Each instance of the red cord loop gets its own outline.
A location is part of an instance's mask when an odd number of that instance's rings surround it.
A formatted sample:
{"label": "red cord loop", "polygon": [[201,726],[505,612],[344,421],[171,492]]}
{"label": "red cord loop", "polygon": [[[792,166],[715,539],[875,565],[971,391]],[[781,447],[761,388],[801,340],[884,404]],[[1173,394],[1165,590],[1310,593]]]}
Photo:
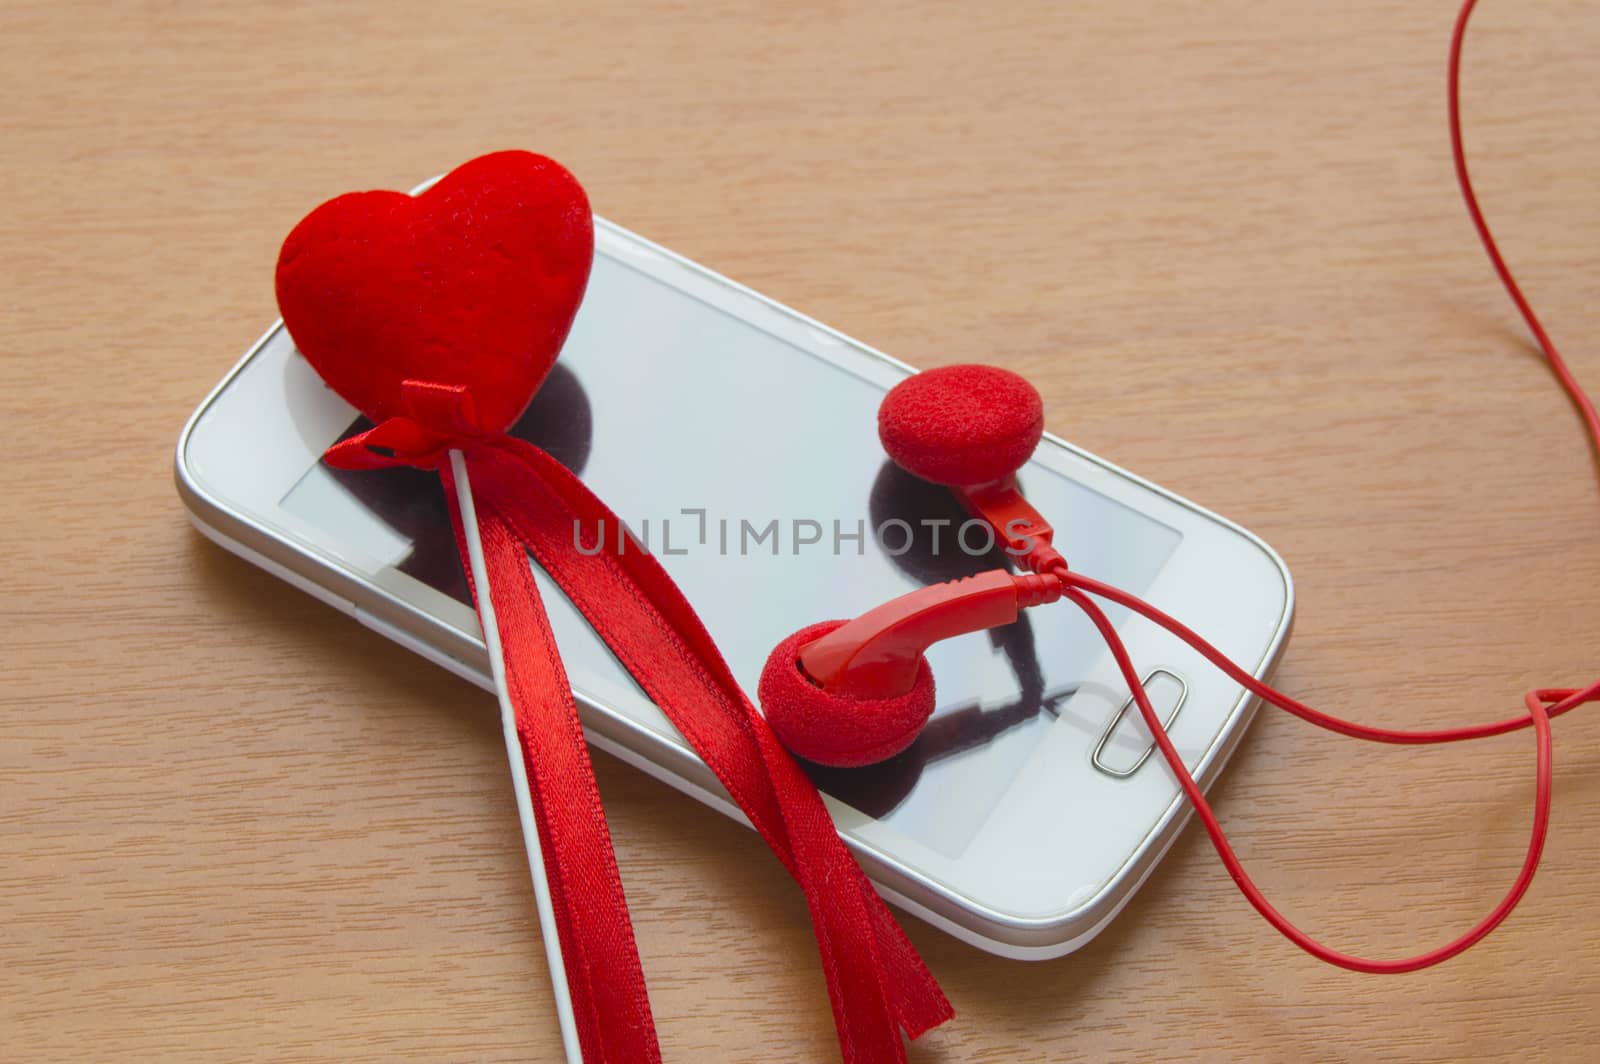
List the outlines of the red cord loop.
{"label": "red cord loop", "polygon": [[[1142,599],[1092,579],[1053,569],[1065,588],[1065,596],[1084,612],[1107,644],[1157,746],[1197,814],[1224,865],[1248,901],[1279,932],[1311,955],[1345,969],[1380,974],[1396,974],[1425,968],[1455,956],[1486,936],[1511,913],[1530,885],[1538,865],[1548,827],[1553,774],[1553,745],[1549,720],[1588,701],[1600,701],[1600,680],[1584,689],[1543,689],[1526,694],[1527,715],[1491,725],[1435,731],[1406,732],[1360,725],[1315,711],[1247,674],[1196,633]],[[1532,725],[1536,733],[1536,796],[1532,834],[1523,866],[1511,888],[1493,910],[1467,933],[1438,948],[1413,957],[1390,961],[1369,960],[1334,950],[1309,937],[1271,905],[1244,870],[1206,798],[1182,760],[1148,698],[1128,652],[1111,622],[1085,591],[1133,609],[1178,636],[1255,695],[1314,724],[1351,737],[1386,743],[1439,743],[1481,737]]]}

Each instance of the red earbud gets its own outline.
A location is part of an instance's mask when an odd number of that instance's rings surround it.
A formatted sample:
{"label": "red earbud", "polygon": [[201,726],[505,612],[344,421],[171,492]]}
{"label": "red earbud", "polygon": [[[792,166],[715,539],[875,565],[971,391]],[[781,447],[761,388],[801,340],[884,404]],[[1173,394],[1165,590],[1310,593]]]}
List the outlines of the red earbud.
{"label": "red earbud", "polygon": [[757,695],[769,725],[782,743],[796,756],[827,766],[850,768],[873,764],[894,756],[911,744],[933,712],[935,693],[931,668],[920,653],[912,657],[912,681],[905,690],[880,697],[858,697],[830,691],[816,682],[804,669],[799,656],[808,645],[848,624],[837,619],[805,627],[780,643],[769,656],[758,684]]}
{"label": "red earbud", "polygon": [[879,436],[886,452],[903,469],[927,481],[957,487],[995,482],[1011,477],[1030,457],[1043,433],[1043,403],[1038,391],[1020,375],[997,367],[969,364],[928,370],[907,378],[890,390],[881,402],[878,415]]}
{"label": "red earbud", "polygon": [[886,394],[879,411],[879,436],[889,456],[910,474],[950,487],[970,513],[989,522],[1010,554],[1036,573],[1019,575],[1000,569],[918,589],[846,622],[826,622],[795,633],[774,649],[763,671],[757,693],[771,728],[794,754],[833,767],[859,767],[895,756],[913,742],[934,709],[934,683],[924,652],[932,643],[961,634],[1010,624],[1022,608],[1057,600],[1063,592],[1059,580],[1036,574],[1061,559],[1050,545],[1052,529],[1020,495],[1014,475],[1035,449],[1043,433],[1043,401],[1023,377],[995,367],[964,365],[928,371],[908,378]]}
{"label": "red earbud", "polygon": [[929,370],[905,379],[886,394],[878,412],[879,439],[891,459],[909,474],[950,488],[969,513],[990,523],[1004,549],[1023,566],[1040,572],[1061,561],[1051,546],[1053,529],[1019,492],[1015,473],[1029,459],[1043,435],[1043,404],[1039,393],[1024,377],[998,367],[970,364]]}
{"label": "red earbud", "polygon": [[994,571],[917,589],[879,606],[850,621],[829,621],[802,629],[779,644],[769,657],[759,682],[758,697],[770,726],[790,751],[810,761],[834,767],[859,767],[888,759],[911,745],[933,712],[935,692],[933,677],[924,653],[935,641],[1012,623],[1023,608],[1055,601],[1064,593],[1060,581],[1047,576]]}

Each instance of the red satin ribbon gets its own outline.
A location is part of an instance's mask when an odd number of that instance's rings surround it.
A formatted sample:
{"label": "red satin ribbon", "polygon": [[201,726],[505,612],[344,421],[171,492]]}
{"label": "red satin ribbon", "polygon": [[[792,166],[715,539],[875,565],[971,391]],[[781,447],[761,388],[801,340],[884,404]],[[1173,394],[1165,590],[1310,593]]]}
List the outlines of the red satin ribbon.
{"label": "red satin ribbon", "polygon": [[[524,548],[515,540],[505,522],[476,499],[486,569],[500,634],[506,679],[531,796],[580,1044],[586,1062],[659,1062],[661,1058],[629,914],[604,813],[570,687]],[[441,466],[464,569],[475,601],[481,592],[473,583],[450,466]]]}
{"label": "red satin ribbon", "polygon": [[701,621],[663,568],[635,541],[588,556],[574,549],[574,528],[623,528],[621,521],[570,472],[545,452],[518,439],[446,438],[410,419],[394,418],[329,450],[329,464],[359,468],[406,464],[439,469],[460,539],[460,517],[445,453],[459,445],[466,455],[515,708],[586,1062],[660,1059],[627,908],[571,694],[526,557],[536,559],[708,765],[803,890],[812,919],[845,1063],[904,1062],[903,1033],[914,1038],[954,1013],[918,954],[842,843],[815,787],[777,740],[737,683]]}

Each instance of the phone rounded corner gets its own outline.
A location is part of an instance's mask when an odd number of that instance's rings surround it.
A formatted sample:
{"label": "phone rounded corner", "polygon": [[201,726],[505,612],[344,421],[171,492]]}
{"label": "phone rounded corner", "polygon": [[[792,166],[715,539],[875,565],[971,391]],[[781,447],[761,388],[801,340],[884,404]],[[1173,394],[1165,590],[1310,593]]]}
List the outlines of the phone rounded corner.
{"label": "phone rounded corner", "polygon": [[[1264,556],[1281,585],[1282,600],[1276,630],[1280,633],[1274,644],[1280,645],[1292,628],[1297,599],[1294,578],[1284,557],[1262,537],[1253,531],[1225,518],[1217,518],[1233,528],[1248,543]],[[1269,662],[1276,654],[1277,646],[1266,656]]]}

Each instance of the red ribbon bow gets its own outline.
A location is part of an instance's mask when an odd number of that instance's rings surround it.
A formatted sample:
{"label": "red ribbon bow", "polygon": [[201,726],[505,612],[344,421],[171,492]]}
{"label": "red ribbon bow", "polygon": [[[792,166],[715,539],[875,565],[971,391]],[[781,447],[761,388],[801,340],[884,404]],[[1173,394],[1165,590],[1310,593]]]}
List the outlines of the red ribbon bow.
{"label": "red ribbon bow", "polygon": [[329,465],[354,469],[407,465],[438,470],[444,482],[464,566],[471,575],[447,452],[462,450],[472,487],[512,699],[585,1061],[625,1064],[660,1060],[648,999],[616,862],[568,680],[528,561],[530,555],[558,585],[701,757],[804,891],[818,943],[844,1062],[905,1061],[901,1031],[912,1038],[952,1017],[953,1010],[914,948],[841,841],[815,787],[779,743],[734,678],[709,634],[667,572],[635,541],[588,556],[573,549],[573,527],[624,527],[615,515],[552,455],[521,440],[482,433],[465,389],[407,380],[403,390],[408,411],[327,450]]}

